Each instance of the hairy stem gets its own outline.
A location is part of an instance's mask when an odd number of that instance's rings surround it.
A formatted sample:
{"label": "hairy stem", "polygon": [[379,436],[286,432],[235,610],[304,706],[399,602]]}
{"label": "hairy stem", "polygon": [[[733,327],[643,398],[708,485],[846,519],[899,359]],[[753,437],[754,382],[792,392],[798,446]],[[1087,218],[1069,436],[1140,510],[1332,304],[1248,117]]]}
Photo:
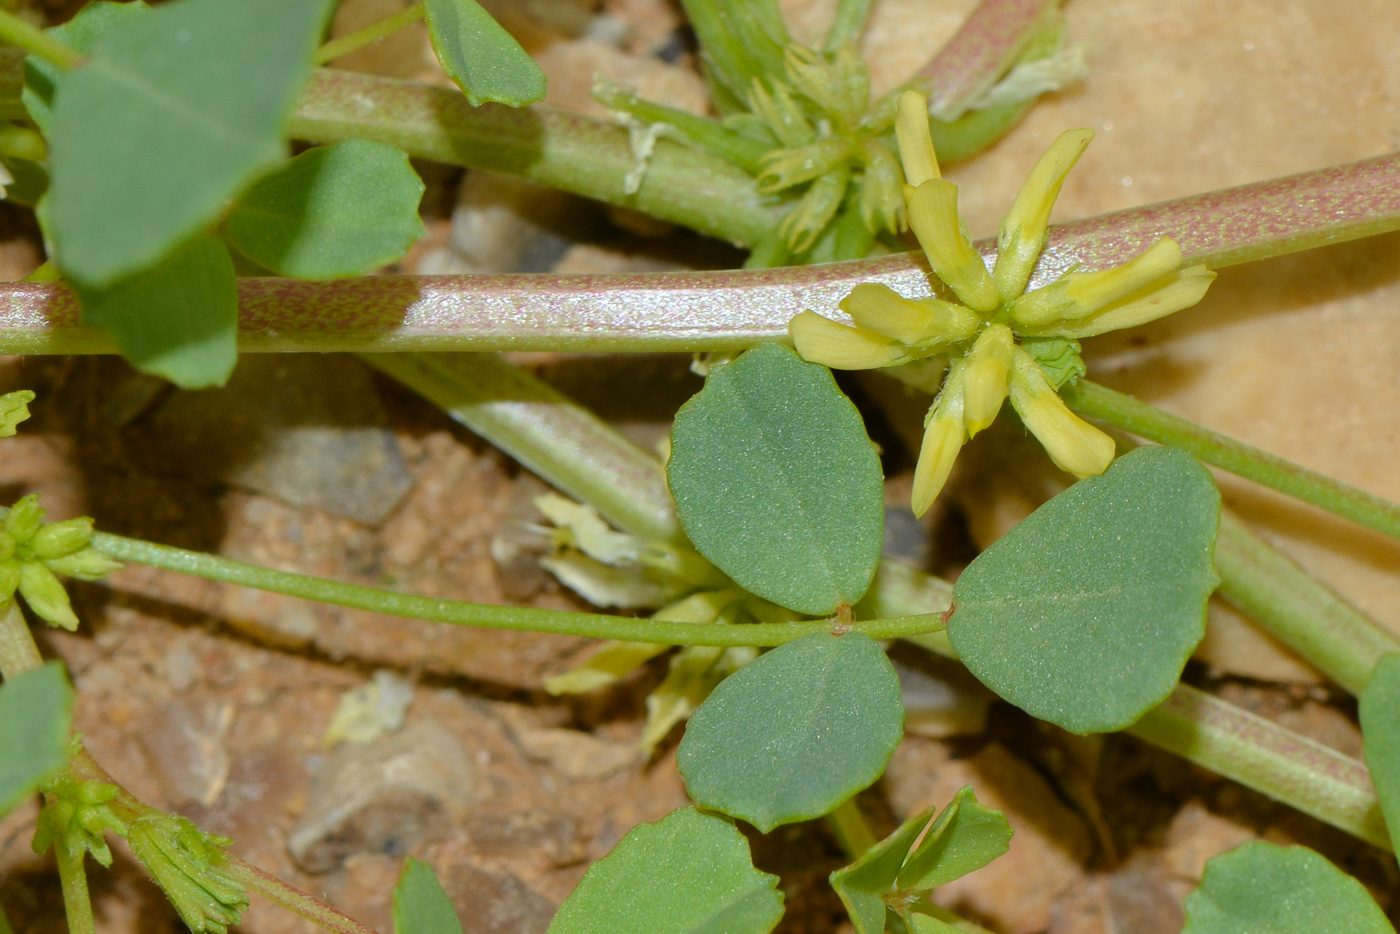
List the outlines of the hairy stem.
{"label": "hairy stem", "polygon": [[970,101],[989,88],[1015,63],[1045,16],[1058,7],[1058,0],[982,0],[972,11],[954,36],[919,73],[929,84],[929,111],[941,120],[953,120],[962,115]]}
{"label": "hairy stem", "polygon": [[[739,271],[577,276],[531,275],[429,277],[376,276],[320,283],[266,277],[239,280],[241,351],[562,350],[587,351],[700,351],[744,348],[764,341],[787,340],[787,322],[806,308],[844,320],[836,305],[860,282],[881,282],[910,297],[930,294],[930,273],[920,254],[897,255],[809,267]],[[1400,228],[1400,153],[1345,166],[1072,222],[1053,229],[1032,283],[1039,287],[1076,264],[1085,269],[1101,269],[1133,258],[1163,235],[1177,239],[1189,264],[1229,265]],[[105,332],[82,324],[76,295],[62,283],[0,283],[0,354],[116,353],[116,345]],[[668,175],[669,189],[699,192],[707,210],[727,218],[745,216],[741,195],[708,186],[714,177],[700,170],[695,179]],[[529,114],[491,106],[478,109],[506,123],[532,119]],[[994,254],[993,241],[978,243],[985,257]],[[567,178],[547,181],[568,189]],[[598,124],[588,133],[616,130]]]}
{"label": "hairy stem", "polygon": [[1363,763],[1191,687],[1181,684],[1164,703],[1146,713],[1128,732],[1256,790],[1383,849],[1392,849],[1372,783]]}
{"label": "hairy stem", "polygon": [[1221,519],[1214,560],[1221,580],[1220,595],[1350,693],[1358,696],[1369,680],[1374,667],[1383,655],[1400,651],[1400,641],[1363,614],[1254,533],[1236,517],[1225,510]]}
{"label": "hairy stem", "polygon": [[[555,633],[582,637],[675,645],[740,646],[775,646],[815,633],[833,631],[833,620],[785,623],[761,623],[739,626],[708,626],[615,616],[474,603],[427,598],[249,565],[212,555],[96,532],[91,546],[114,558],[302,598],[396,616],[491,629]],[[862,632],[874,639],[897,638],[944,629],[942,614],[925,614],[858,622],[842,630]]]}
{"label": "hairy stem", "polygon": [[222,868],[248,889],[310,921],[332,934],[376,934],[372,930],[339,911],[317,900],[259,868],[231,854]]}
{"label": "hairy stem", "polygon": [[65,836],[59,835],[53,845],[58,868],[69,934],[95,934],[95,925],[84,862],[87,851],[82,847],[71,847]]}
{"label": "hairy stem", "polygon": [[21,673],[42,667],[43,661],[22,612],[14,599],[10,599],[0,614],[0,674],[8,681]]}
{"label": "hairy stem", "polygon": [[323,65],[345,55],[375,43],[425,18],[425,4],[420,0],[398,12],[324,44],[312,56],[313,65]]}
{"label": "hairy stem", "polygon": [[1206,462],[1392,537],[1400,540],[1400,505],[1233,439],[1104,386],[1080,378],[1062,389],[1063,399],[1078,413],[1107,422],[1152,441],[1182,447]]}
{"label": "hairy stem", "polygon": [[65,70],[77,67],[86,61],[81,54],[10,12],[0,10],[0,41],[12,44],[40,57],[60,68]]}

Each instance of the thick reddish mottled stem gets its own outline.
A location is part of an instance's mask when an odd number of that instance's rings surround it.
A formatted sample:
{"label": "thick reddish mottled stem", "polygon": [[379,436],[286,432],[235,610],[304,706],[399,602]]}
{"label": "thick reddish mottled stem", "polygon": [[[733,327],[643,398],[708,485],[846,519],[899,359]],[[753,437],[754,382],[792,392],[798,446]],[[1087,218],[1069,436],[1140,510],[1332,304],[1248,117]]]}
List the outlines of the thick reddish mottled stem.
{"label": "thick reddish mottled stem", "polygon": [[[240,280],[241,347],[245,352],[566,349],[597,351],[689,351],[746,347],[764,340],[785,339],[787,321],[803,308],[837,316],[836,303],[859,282],[880,281],[911,297],[930,293],[927,268],[916,253],[868,260],[775,270],[587,276],[520,275],[441,277],[380,276],[319,283],[273,278]],[[1347,165],[1075,221],[1053,229],[1031,287],[1045,284],[1073,265],[1101,269],[1134,257],[1160,236],[1172,236],[1181,245],[1186,262],[1217,267],[1400,229],[1400,153]],[[116,350],[107,335],[81,325],[76,300],[67,286],[51,283],[14,283],[0,286],[0,353],[104,353]],[[995,246],[987,240],[978,246],[989,258]]]}
{"label": "thick reddish mottled stem", "polygon": [[953,120],[966,111],[968,103],[994,84],[1014,63],[1022,52],[1041,18],[1057,5],[1057,0],[982,0],[947,44],[919,73],[929,81],[929,108],[931,113],[943,120]]}

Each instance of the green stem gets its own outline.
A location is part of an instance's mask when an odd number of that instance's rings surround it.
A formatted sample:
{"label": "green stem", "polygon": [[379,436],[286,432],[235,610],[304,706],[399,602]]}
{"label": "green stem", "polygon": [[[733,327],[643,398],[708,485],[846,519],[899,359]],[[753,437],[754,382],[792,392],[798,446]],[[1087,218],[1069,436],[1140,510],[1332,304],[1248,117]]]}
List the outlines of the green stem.
{"label": "green stem", "polygon": [[15,934],[2,907],[0,907],[0,934]]}
{"label": "green stem", "polygon": [[832,620],[785,623],[762,623],[740,626],[707,626],[595,614],[482,604],[420,597],[249,565],[212,555],[96,532],[91,546],[119,560],[177,571],[208,579],[389,615],[498,630],[545,632],[583,637],[674,645],[739,646],[776,646],[817,632],[860,632],[879,640],[938,631],[944,628],[943,614],[926,614],[858,622],[838,629]]}
{"label": "green stem", "polygon": [[0,10],[0,40],[12,44],[40,57],[64,70],[75,68],[83,64],[85,60],[81,54],[26,22],[14,14]]}
{"label": "green stem", "polygon": [[494,354],[364,354],[361,358],[428,399],[453,418],[504,451],[552,485],[577,500],[591,504],[612,525],[647,539],[673,540],[681,534],[660,462],[591,414],[544,383]]}
{"label": "green stem", "polygon": [[1179,685],[1164,703],[1146,713],[1128,732],[1254,789],[1387,851],[1392,847],[1368,773],[1361,762],[1186,685]]}
{"label": "green stem", "polygon": [[966,111],[968,102],[990,87],[1015,64],[1036,34],[1046,28],[1047,18],[1053,15],[1059,0],[981,0],[964,21],[958,31],[919,73],[929,86],[929,107],[932,114],[943,120],[956,119]]}
{"label": "green stem", "polygon": [[1061,390],[1066,403],[1078,413],[1107,422],[1153,441],[1185,448],[1206,462],[1387,535],[1400,540],[1400,506],[1379,497],[1213,431],[1104,386],[1080,378]]}
{"label": "green stem", "polygon": [[42,667],[43,660],[16,600],[10,599],[0,615],[0,675],[8,680],[24,672]]}
{"label": "green stem", "polygon": [[339,911],[317,900],[259,868],[235,856],[228,855],[222,868],[248,889],[310,921],[324,929],[339,934],[376,934],[372,930]]}
{"label": "green stem", "polygon": [[82,847],[70,847],[62,834],[54,840],[54,850],[58,867],[69,934],[95,934],[95,926],[84,863],[86,852]]}
{"label": "green stem", "polygon": [[1258,624],[1353,695],[1358,695],[1368,682],[1375,665],[1384,654],[1400,652],[1400,641],[1315,579],[1258,536],[1228,510],[1222,514],[1214,560],[1221,580],[1219,593]]}
{"label": "green stem", "polygon": [[425,14],[424,3],[420,0],[398,12],[324,44],[312,56],[313,65],[323,65],[345,55],[377,42],[423,19]]}
{"label": "green stem", "polygon": [[848,799],[826,816],[827,822],[848,858],[852,860],[857,859],[875,845],[878,840],[869,826],[854,797]]}

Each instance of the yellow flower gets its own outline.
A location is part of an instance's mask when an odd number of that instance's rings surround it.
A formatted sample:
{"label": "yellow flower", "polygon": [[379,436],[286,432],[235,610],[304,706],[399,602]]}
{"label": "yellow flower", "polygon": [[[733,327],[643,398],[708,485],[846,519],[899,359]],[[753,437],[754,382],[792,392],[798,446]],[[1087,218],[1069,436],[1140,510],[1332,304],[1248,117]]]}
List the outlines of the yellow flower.
{"label": "yellow flower", "polygon": [[1069,273],[1041,289],[1025,292],[1046,241],[1050,212],[1067,175],[1094,137],[1091,129],[1063,132],[1035,165],[999,228],[997,259],[990,273],[972,244],[957,210],[957,187],[942,178],[929,129],[926,98],[909,90],[898,98],[895,129],[905,182],[903,190],[907,219],[933,271],[959,301],[907,298],[876,282],[859,285],[839,305],[853,320],[853,327],[805,310],[789,322],[789,334],[804,359],[843,370],[892,366],[942,354],[951,361],[943,386],[929,411],[915,475],[912,507],[920,515],[929,508],[948,478],[961,445],[992,423],[1008,396],[1022,420],[1059,467],[1081,478],[1103,472],[1114,457],[1114,440],[1075,415],[1059,397],[1053,371],[1061,381],[1082,370],[1077,339],[1148,322],[1197,304],[1215,276],[1202,265],[1181,268],[1181,248],[1169,238],[1159,239],[1138,257],[1108,270]]}

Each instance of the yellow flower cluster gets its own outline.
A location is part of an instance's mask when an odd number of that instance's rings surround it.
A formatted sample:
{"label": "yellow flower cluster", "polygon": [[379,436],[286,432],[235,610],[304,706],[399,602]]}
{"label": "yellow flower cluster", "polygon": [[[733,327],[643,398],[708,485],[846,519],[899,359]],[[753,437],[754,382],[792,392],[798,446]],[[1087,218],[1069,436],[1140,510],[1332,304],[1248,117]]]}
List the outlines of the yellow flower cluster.
{"label": "yellow flower cluster", "polygon": [[905,179],[903,194],[908,220],[934,272],[958,300],[909,299],[878,283],[859,284],[838,306],[854,320],[854,328],[806,310],[791,320],[788,333],[804,359],[842,370],[891,366],[934,355],[947,356],[950,367],[928,415],[913,486],[913,511],[922,516],[940,492],[964,443],[992,423],[1006,398],[1059,467],[1079,477],[1101,474],[1114,457],[1114,441],[1072,413],[1060,398],[1054,380],[1023,343],[1025,339],[1058,338],[1066,342],[1151,321],[1198,303],[1215,276],[1202,265],[1181,268],[1181,252],[1175,241],[1162,237],[1141,255],[1115,268],[1092,272],[1071,271],[1041,289],[1025,292],[1048,235],[1048,218],[1064,180],[1093,137],[1090,129],[1063,132],[1036,164],[1000,225],[997,257],[991,273],[973,247],[957,211],[957,187],[942,178],[929,129],[926,98],[908,90],[899,99],[895,130]]}

